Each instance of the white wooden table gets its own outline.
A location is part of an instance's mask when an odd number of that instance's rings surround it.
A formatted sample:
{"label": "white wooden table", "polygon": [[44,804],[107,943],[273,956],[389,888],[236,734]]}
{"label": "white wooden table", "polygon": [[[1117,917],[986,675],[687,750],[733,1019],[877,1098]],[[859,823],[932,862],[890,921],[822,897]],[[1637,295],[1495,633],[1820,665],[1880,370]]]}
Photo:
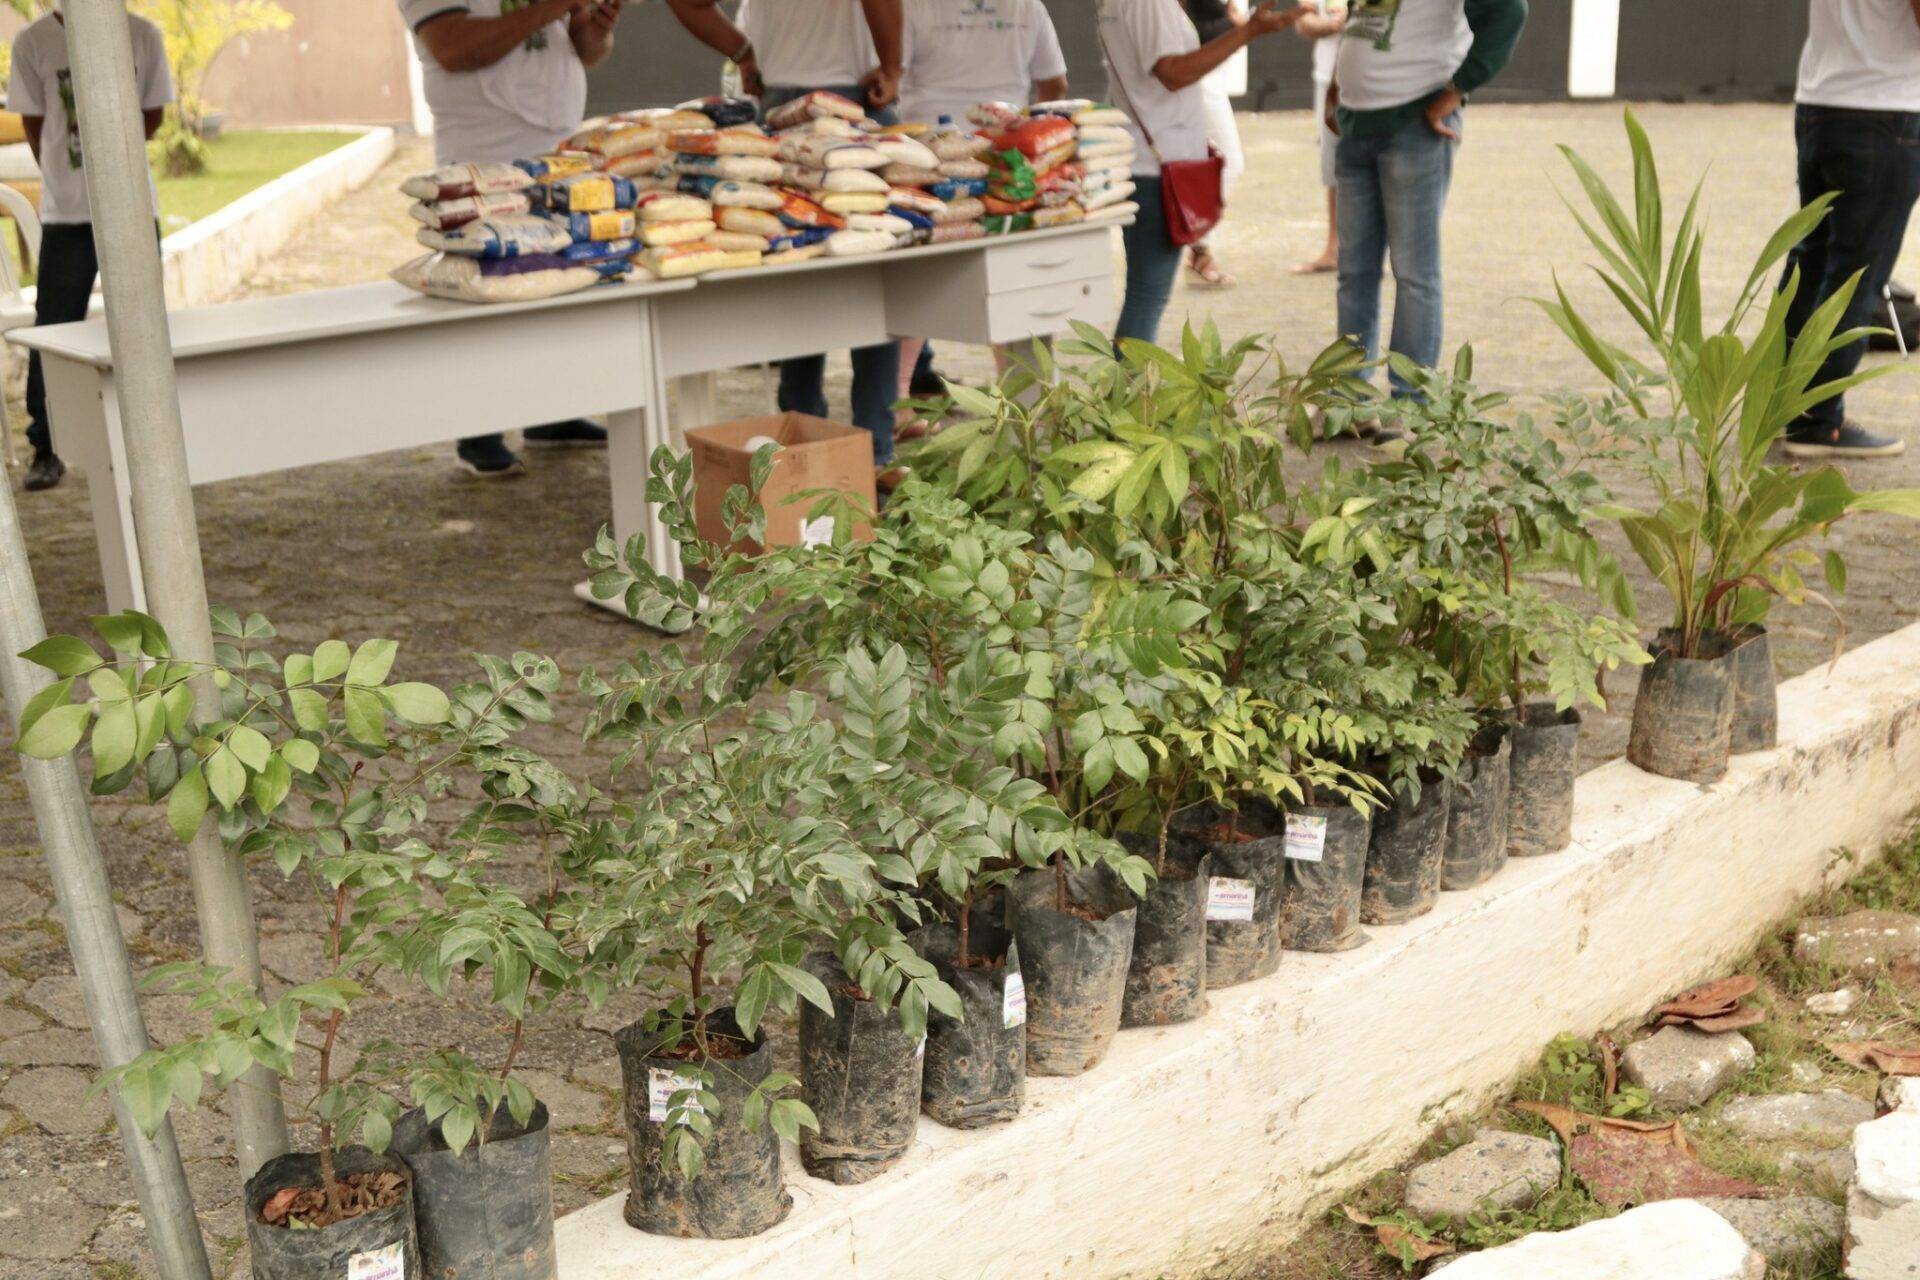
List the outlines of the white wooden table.
{"label": "white wooden table", "polygon": [[[984,344],[1021,342],[1065,331],[1075,318],[1104,324],[1113,309],[1113,223],[1067,227],[855,258],[820,259],[675,281],[628,281],[529,304],[475,305],[427,298],[387,282],[177,311],[170,318],[190,481],[199,484],[363,456],[576,416],[607,415],[613,527],[620,540],[644,531],[654,568],[677,578],[678,554],[644,494],[650,453],[670,439],[667,380],[910,337]],[[107,331],[103,319],[82,322],[16,331],[7,340],[42,353],[56,446],[87,472],[109,610],[145,606]]]}

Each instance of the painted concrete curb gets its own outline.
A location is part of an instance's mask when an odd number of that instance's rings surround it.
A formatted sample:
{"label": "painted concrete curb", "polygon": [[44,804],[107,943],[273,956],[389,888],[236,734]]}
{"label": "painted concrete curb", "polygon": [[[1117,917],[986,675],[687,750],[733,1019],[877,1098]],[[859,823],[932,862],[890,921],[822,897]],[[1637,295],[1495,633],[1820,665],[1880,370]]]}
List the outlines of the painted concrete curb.
{"label": "painted concrete curb", "polygon": [[1781,687],[1781,748],[1737,759],[1727,778],[1709,788],[1648,776],[1621,760],[1590,772],[1579,782],[1573,847],[1559,855],[1516,862],[1481,890],[1445,895],[1438,911],[1407,926],[1371,928],[1371,945],[1338,957],[1289,953],[1274,978],[1213,995],[1209,1014],[1187,1027],[1124,1032],[1108,1061],[1079,1080],[1031,1080],[1027,1112],[1011,1125],[963,1135],[923,1119],[915,1148],[896,1170],[867,1185],[842,1189],[803,1176],[789,1159],[792,1216],[767,1234],[744,1242],[678,1241],[645,1236],[622,1222],[623,1192],[561,1220],[558,1230],[562,1280],[674,1275],[682,1280],[1029,1280],[1181,1276],[1289,1236],[1340,1192],[1411,1154],[1436,1124],[1490,1100],[1561,1031],[1589,1033],[1639,1013],[1663,996],[1716,973],[1807,894],[1849,874],[1903,828],[1920,795],[1920,624],[1875,641]]}
{"label": "painted concrete curb", "polygon": [[363,184],[393,155],[397,141],[391,127],[362,129],[362,136],[310,161],[243,196],[218,211],[163,239],[162,247],[166,302],[170,309],[205,305],[225,300],[262,263],[276,254],[332,203]]}

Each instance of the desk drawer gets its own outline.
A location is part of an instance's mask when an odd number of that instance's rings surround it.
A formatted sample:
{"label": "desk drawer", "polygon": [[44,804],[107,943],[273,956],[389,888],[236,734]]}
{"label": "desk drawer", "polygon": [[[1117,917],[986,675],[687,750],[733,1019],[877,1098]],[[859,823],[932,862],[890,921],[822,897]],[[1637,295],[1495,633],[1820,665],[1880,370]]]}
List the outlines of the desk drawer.
{"label": "desk drawer", "polygon": [[995,294],[1063,281],[1080,281],[1109,276],[1116,269],[1112,232],[1104,227],[1077,234],[1024,242],[1016,235],[993,241],[981,250],[985,264],[987,291]]}
{"label": "desk drawer", "polygon": [[1071,279],[1014,290],[996,292],[987,299],[988,329],[992,342],[1008,342],[1067,331],[1073,319],[1105,327],[1113,317],[1114,289],[1111,274],[1104,273],[1096,278]]}

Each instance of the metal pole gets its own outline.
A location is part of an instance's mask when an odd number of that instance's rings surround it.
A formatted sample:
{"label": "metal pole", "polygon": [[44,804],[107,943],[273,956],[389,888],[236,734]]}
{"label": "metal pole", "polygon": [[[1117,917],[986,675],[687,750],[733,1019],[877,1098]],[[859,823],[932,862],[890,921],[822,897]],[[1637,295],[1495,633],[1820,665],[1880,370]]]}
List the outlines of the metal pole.
{"label": "metal pole", "polygon": [[[100,261],[117,396],[125,442],[132,511],[150,608],[167,632],[177,657],[211,663],[213,644],[166,317],[156,222],[124,0],[67,0],[63,6],[96,246]],[[205,960],[257,986],[260,981],[257,939],[243,863],[224,848],[215,832],[203,831],[189,846],[188,863]],[[242,1177],[289,1147],[278,1077],[257,1066],[228,1095]],[[196,687],[203,714],[217,715],[217,694],[208,678]]]}
{"label": "metal pole", "polygon": [[[68,944],[101,1061],[110,1070],[146,1052],[150,1044],[137,999],[129,960],[91,820],[87,797],[72,759],[52,761],[20,758],[66,931]],[[209,1264],[171,1122],[165,1122],[151,1141],[141,1132],[115,1090],[114,1107],[133,1183],[163,1280],[210,1280]],[[15,656],[45,638],[43,623],[10,486],[0,479],[0,690],[16,733],[22,709],[52,679],[47,672]]]}

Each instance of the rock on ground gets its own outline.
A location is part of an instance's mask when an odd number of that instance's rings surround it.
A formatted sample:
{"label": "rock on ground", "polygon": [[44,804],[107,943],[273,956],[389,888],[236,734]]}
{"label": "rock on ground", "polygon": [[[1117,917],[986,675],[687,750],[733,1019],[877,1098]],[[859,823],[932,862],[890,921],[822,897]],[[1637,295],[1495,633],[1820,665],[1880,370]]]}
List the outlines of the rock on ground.
{"label": "rock on ground", "polygon": [[1680,1025],[1664,1029],[1626,1048],[1621,1064],[1628,1079],[1646,1089],[1657,1107],[1670,1111],[1686,1110],[1704,1103],[1755,1065],[1758,1056],[1750,1042],[1738,1032],[1711,1034]]}
{"label": "rock on ground", "polygon": [[1846,1226],[1845,1214],[1838,1206],[1817,1197],[1796,1197],[1770,1200],[1713,1198],[1698,1201],[1731,1223],[1749,1245],[1763,1254],[1771,1267],[1784,1270],[1810,1268],[1835,1257]]}
{"label": "rock on ground", "polygon": [[1856,1128],[1854,1146],[1857,1168],[1847,1206],[1847,1277],[1851,1280],[1913,1280],[1920,1275],[1920,1109],[1905,1108]]}
{"label": "rock on ground", "polygon": [[1819,1016],[1842,1017],[1850,1013],[1863,996],[1857,987],[1844,987],[1834,991],[1817,994],[1806,999],[1805,1008],[1809,1013]]}
{"label": "rock on ground", "polygon": [[1783,1152],[1780,1158],[1781,1168],[1819,1178],[1824,1176],[1836,1185],[1843,1187],[1850,1183],[1855,1173],[1856,1163],[1850,1146],[1831,1149],[1794,1149]]}
{"label": "rock on ground", "polygon": [[1861,910],[1842,917],[1805,919],[1797,929],[1793,953],[1800,961],[1830,963],[1850,973],[1869,975],[1884,971],[1893,961],[1903,958],[1920,958],[1920,915],[1886,911]]}
{"label": "rock on ground", "polygon": [[1568,1231],[1536,1233],[1510,1244],[1469,1256],[1445,1269],[1448,1280],[1633,1280],[1763,1280],[1767,1262],[1727,1220],[1699,1202],[1681,1200],[1656,1203]]}
{"label": "rock on ground", "polygon": [[1869,1100],[1838,1090],[1828,1090],[1815,1093],[1792,1093],[1746,1097],[1729,1102],[1719,1115],[1720,1123],[1753,1140],[1770,1142],[1798,1138],[1812,1138],[1829,1141],[1845,1140],[1858,1125],[1874,1118],[1875,1107]]}
{"label": "rock on ground", "polygon": [[1417,1166],[1409,1175],[1405,1198],[1407,1210],[1424,1221],[1442,1217],[1461,1219],[1483,1205],[1501,1209],[1529,1209],[1560,1180],[1561,1168],[1558,1146],[1550,1140],[1483,1127],[1467,1143],[1443,1157]]}

